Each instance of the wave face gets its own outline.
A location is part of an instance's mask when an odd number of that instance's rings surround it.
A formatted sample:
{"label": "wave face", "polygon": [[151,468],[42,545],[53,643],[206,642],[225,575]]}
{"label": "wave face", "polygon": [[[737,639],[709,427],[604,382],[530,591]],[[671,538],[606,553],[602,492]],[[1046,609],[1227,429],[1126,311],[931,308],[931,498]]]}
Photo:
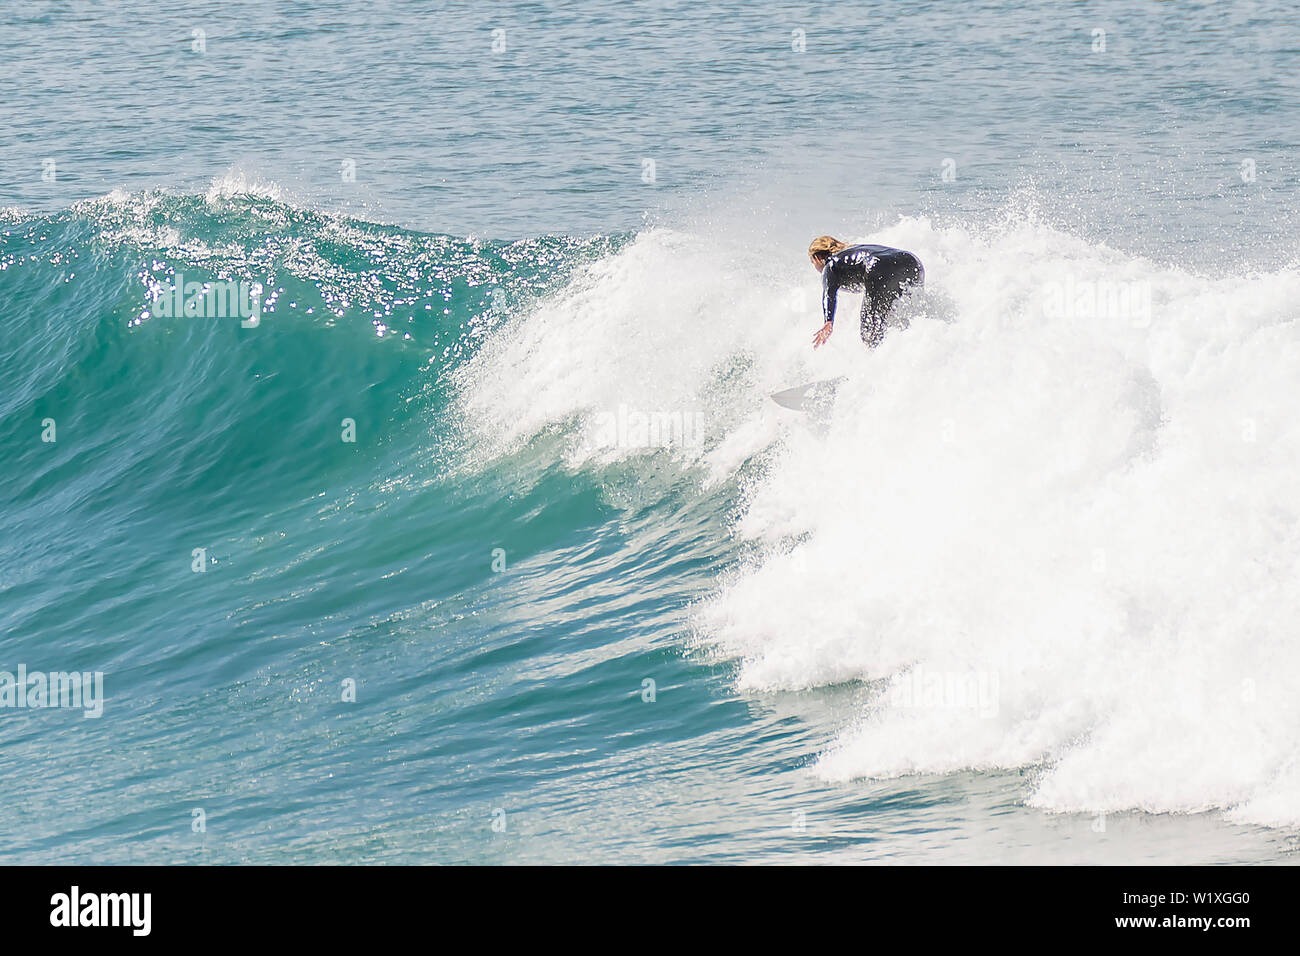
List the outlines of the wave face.
{"label": "wave face", "polygon": [[[852,296],[828,348],[812,353],[817,288],[796,241],[759,236],[744,259],[717,254],[735,227],[647,228],[633,235],[489,242],[402,230],[297,208],[270,186],[227,177],[203,194],[117,193],[48,216],[6,212],[0,227],[0,495],[0,619],[8,666],[105,671],[105,716],[11,710],[10,768],[48,758],[49,788],[0,788],[23,822],[6,826],[10,857],[30,860],[69,846],[95,860],[364,861],[605,859],[777,859],[793,851],[775,829],[810,804],[843,820],[892,812],[890,800],[864,811],[860,794],[900,794],[924,807],[951,781],[997,808],[986,781],[1011,792],[1027,827],[1044,811],[1187,813],[1264,828],[1300,825],[1294,623],[1300,611],[1300,525],[1292,478],[1300,458],[1292,398],[1300,367],[1300,269],[1212,276],[1120,253],[1018,213],[987,225],[905,218],[860,239],[902,246],[922,257],[930,284],[900,310],[911,321],[868,354],[857,339]],[[255,289],[257,316],[158,314],[187,282]],[[814,423],[767,400],[780,387],[844,375],[826,419]],[[193,808],[225,821],[221,838],[192,838]],[[938,852],[924,840],[890,845],[888,856]],[[595,806],[596,828],[572,813]]]}

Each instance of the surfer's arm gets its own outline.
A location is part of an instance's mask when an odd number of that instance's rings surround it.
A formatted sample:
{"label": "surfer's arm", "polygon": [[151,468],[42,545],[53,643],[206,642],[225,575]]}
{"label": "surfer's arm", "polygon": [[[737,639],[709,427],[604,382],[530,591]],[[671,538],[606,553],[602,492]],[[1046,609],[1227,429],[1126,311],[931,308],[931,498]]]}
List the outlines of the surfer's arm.
{"label": "surfer's arm", "polygon": [[838,288],[840,283],[837,270],[828,262],[822,273],[822,302],[825,325],[833,324],[837,305],[837,298]]}
{"label": "surfer's arm", "polygon": [[813,339],[814,348],[818,348],[828,340],[833,330],[833,322],[836,309],[839,278],[829,262],[822,272],[822,282],[823,286],[822,299],[824,319],[824,323]]}

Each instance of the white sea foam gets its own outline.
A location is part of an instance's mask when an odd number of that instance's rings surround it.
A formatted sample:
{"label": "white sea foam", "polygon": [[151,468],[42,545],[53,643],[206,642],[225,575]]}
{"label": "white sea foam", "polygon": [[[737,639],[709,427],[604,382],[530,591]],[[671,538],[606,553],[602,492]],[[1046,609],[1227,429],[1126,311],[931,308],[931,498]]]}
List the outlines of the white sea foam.
{"label": "white sea foam", "polygon": [[210,204],[237,197],[254,197],[280,202],[288,202],[283,186],[237,166],[229,169],[213,179],[205,195],[205,201]]}
{"label": "white sea foam", "polygon": [[[816,761],[813,771],[831,781],[986,768],[1034,767],[1027,802],[1054,811],[1228,811],[1230,819],[1276,825],[1300,824],[1300,641],[1300,429],[1294,411],[1300,371],[1300,270],[1212,278],[1122,254],[1027,219],[978,230],[907,219],[865,238],[911,249],[926,263],[927,292],[904,307],[914,320],[868,354],[857,339],[855,301],[841,302],[842,326],[828,348],[812,354],[817,282],[796,241],[749,255],[730,255],[709,236],[651,229],[494,337],[463,373],[464,411],[488,434],[509,445],[566,424],[574,463],[647,450],[588,441],[593,417],[621,406],[704,413],[703,445],[675,450],[721,479],[764,450],[767,467],[747,493],[735,535],[762,543],[763,558],[731,575],[697,614],[704,641],[736,661],[742,690],[797,690],[854,680],[880,681],[875,701]],[[847,374],[825,431],[814,430],[765,399],[777,387]]]}

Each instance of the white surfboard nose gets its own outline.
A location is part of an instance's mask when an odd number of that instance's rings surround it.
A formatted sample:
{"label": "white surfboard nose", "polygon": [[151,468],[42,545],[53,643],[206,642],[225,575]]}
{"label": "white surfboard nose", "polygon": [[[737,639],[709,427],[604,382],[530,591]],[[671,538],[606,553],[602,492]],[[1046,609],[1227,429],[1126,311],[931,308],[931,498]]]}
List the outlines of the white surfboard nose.
{"label": "white surfboard nose", "polygon": [[827,406],[832,402],[839,384],[845,380],[845,375],[834,378],[812,382],[777,392],[771,395],[772,400],[783,407],[799,411],[808,411]]}

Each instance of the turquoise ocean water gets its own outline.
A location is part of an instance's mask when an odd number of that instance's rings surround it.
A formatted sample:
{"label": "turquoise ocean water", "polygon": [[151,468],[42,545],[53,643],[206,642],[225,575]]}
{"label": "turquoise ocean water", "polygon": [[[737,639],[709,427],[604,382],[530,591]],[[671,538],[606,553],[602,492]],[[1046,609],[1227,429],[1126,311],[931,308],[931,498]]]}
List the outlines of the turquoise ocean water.
{"label": "turquoise ocean water", "polygon": [[[1285,0],[1225,2],[545,3],[7,0],[0,7],[0,670],[0,858],[8,863],[1293,862],[1300,845],[1300,495],[1296,391],[1300,376],[1300,18]],[[856,299],[826,350],[809,349],[821,306],[804,248],[817,233],[908,247],[926,263],[927,290],[902,306],[911,323],[868,355],[852,329]],[[102,715],[3,697],[18,671],[102,673]],[[816,422],[767,401],[780,387],[845,375],[828,416]],[[237,293],[220,313],[210,297],[166,315],[187,285]]]}

